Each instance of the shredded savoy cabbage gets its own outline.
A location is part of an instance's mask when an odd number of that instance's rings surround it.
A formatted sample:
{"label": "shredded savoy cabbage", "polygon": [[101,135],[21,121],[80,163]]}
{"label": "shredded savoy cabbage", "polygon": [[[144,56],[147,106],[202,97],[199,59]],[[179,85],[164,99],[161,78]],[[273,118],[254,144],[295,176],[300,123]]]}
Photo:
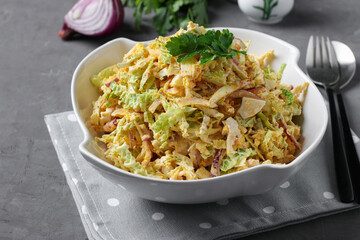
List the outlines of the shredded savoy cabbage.
{"label": "shredded savoy cabbage", "polygon": [[[266,52],[261,57],[248,53],[249,41],[243,41],[233,36],[228,30],[214,32],[210,32],[190,21],[186,30],[181,29],[172,36],[158,38],[153,42],[146,45],[138,43],[125,55],[122,62],[107,68],[91,77],[92,84],[99,89],[100,96],[93,104],[93,110],[90,120],[91,126],[98,134],[97,141],[105,144],[105,157],[117,167],[136,174],[170,180],[192,180],[219,176],[236,172],[262,164],[287,164],[294,160],[301,147],[301,127],[294,122],[294,117],[301,115],[303,101],[308,87],[307,83],[294,87],[280,82],[286,68],[285,63],[275,72],[269,65],[274,55],[273,51]],[[191,42],[201,41],[201,47],[186,46],[180,39],[186,39],[186,33],[192,38]],[[219,46],[208,40],[203,40],[205,35],[218,39]]]}

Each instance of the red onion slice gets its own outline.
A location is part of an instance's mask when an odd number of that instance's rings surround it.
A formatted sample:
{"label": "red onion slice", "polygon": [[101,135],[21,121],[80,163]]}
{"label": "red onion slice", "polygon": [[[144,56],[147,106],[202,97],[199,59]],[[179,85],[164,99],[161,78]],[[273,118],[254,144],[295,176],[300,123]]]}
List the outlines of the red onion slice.
{"label": "red onion slice", "polygon": [[256,91],[260,91],[258,90],[265,91],[266,91],[266,88],[263,86],[257,86],[255,87],[254,87],[246,89],[248,91],[252,91],[250,92]]}
{"label": "red onion slice", "polygon": [[213,177],[220,176],[220,166],[222,162],[223,154],[225,151],[225,149],[220,149],[216,151],[214,157],[211,167],[211,176]]}
{"label": "red onion slice", "polygon": [[113,119],[115,120],[112,120],[106,123],[103,127],[104,131],[107,132],[111,132],[115,130],[117,126],[118,122],[117,124],[118,119]]}
{"label": "red onion slice", "polygon": [[129,148],[132,149],[133,149],[135,145],[134,141],[135,141],[133,133],[130,131],[129,132]]}
{"label": "red onion slice", "polygon": [[142,139],[144,141],[149,141],[150,140],[150,136],[147,136]]}
{"label": "red onion slice", "polygon": [[236,57],[234,56],[233,55],[232,59],[234,63],[238,66],[240,65],[240,63]]}
{"label": "red onion slice", "polygon": [[110,86],[112,82],[117,82],[120,80],[117,78],[115,78],[109,82],[105,83],[106,88],[107,87],[111,87]]}
{"label": "red onion slice", "polygon": [[234,38],[234,39],[232,43],[232,48],[234,48],[238,50],[243,49],[247,48],[246,47],[246,46],[240,38]]}
{"label": "red onion slice", "polygon": [[229,95],[229,97],[236,98],[247,97],[261,100],[265,100],[263,99],[259,96],[247,90],[238,90]]}
{"label": "red onion slice", "polygon": [[290,140],[294,145],[296,149],[301,150],[301,146],[300,145],[297,141],[292,135],[287,132],[287,126],[284,120],[282,119],[284,118],[280,118],[278,121],[279,125],[284,129],[284,132]]}

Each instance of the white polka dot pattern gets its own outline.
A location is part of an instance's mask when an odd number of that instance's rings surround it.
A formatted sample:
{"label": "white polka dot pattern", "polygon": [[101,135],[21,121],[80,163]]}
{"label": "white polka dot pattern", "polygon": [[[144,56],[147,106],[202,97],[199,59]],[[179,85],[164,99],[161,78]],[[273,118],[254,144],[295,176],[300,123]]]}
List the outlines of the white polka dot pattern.
{"label": "white polka dot pattern", "polygon": [[72,178],[72,182],[73,181],[75,185],[79,182],[78,181],[76,178]]}
{"label": "white polka dot pattern", "polygon": [[335,197],[333,193],[329,192],[324,192],[323,194],[324,198],[329,199],[334,199],[334,197]]}
{"label": "white polka dot pattern", "polygon": [[68,120],[72,122],[76,122],[77,120],[75,115],[73,114],[69,114],[67,117]]}
{"label": "white polka dot pattern", "polygon": [[115,198],[110,198],[107,200],[107,204],[112,207],[115,207],[119,205],[119,200]]}
{"label": "white polka dot pattern", "polygon": [[199,226],[200,228],[205,229],[210,229],[212,227],[211,223],[205,222],[204,223],[200,223]]}
{"label": "white polka dot pattern", "polygon": [[267,213],[268,214],[274,213],[275,211],[275,207],[271,206],[266,206],[268,207],[263,208],[263,212]]}
{"label": "white polka dot pattern", "polygon": [[283,188],[284,189],[289,187],[290,186],[290,182],[288,181],[284,182],[281,186],[280,184],[280,188]]}
{"label": "white polka dot pattern", "polygon": [[67,165],[64,163],[62,163],[63,172],[64,171],[68,171]]}
{"label": "white polka dot pattern", "polygon": [[158,221],[162,220],[165,216],[163,213],[157,212],[153,214],[152,217],[153,220]]}
{"label": "white polka dot pattern", "polygon": [[82,205],[81,210],[83,214],[87,214],[88,212],[87,207],[84,205]]}

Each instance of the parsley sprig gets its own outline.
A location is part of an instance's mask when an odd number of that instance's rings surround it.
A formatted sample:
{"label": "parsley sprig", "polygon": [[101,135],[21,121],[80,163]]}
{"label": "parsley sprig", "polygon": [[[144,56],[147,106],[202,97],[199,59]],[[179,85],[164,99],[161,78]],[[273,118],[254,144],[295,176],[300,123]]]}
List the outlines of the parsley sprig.
{"label": "parsley sprig", "polygon": [[202,65],[218,57],[224,57],[229,58],[236,55],[238,53],[246,54],[246,51],[239,51],[235,49],[231,48],[231,46],[234,36],[228,29],[224,29],[222,32],[219,30],[209,30],[204,34],[198,35],[191,33],[182,34],[177,37],[171,37],[170,40],[166,44],[167,49],[169,50],[170,54],[177,57],[177,61],[181,62],[194,56],[200,54],[200,64]]}
{"label": "parsley sprig", "polygon": [[135,8],[134,13],[136,29],[140,31],[140,26],[142,21],[143,15],[153,14],[152,20],[152,24],[155,28],[159,35],[165,35],[169,31],[175,28],[182,28],[186,29],[188,22],[191,21],[198,23],[199,25],[206,26],[208,25],[207,0],[138,0],[121,0],[123,5],[127,7]]}

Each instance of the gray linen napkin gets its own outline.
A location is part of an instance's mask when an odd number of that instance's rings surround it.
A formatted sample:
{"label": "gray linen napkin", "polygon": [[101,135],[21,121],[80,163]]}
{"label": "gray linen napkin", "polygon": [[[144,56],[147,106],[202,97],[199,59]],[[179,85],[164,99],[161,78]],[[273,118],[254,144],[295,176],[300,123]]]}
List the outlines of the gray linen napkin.
{"label": "gray linen napkin", "polygon": [[[344,204],[339,201],[335,179],[333,153],[328,149],[332,147],[331,134],[327,131],[323,140],[315,151],[310,160],[298,173],[278,187],[263,195],[241,197],[230,199],[224,199],[214,203],[191,205],[180,205],[159,203],[137,198],[125,189],[111,183],[100,175],[83,159],[78,150],[78,145],[84,137],[72,111],[45,116],[45,121],[69,186],[73,195],[87,234],[90,239],[197,239],[231,239],[269,230],[339,212],[356,208],[358,204]],[[360,151],[360,140],[355,134],[354,139],[359,154]]]}

